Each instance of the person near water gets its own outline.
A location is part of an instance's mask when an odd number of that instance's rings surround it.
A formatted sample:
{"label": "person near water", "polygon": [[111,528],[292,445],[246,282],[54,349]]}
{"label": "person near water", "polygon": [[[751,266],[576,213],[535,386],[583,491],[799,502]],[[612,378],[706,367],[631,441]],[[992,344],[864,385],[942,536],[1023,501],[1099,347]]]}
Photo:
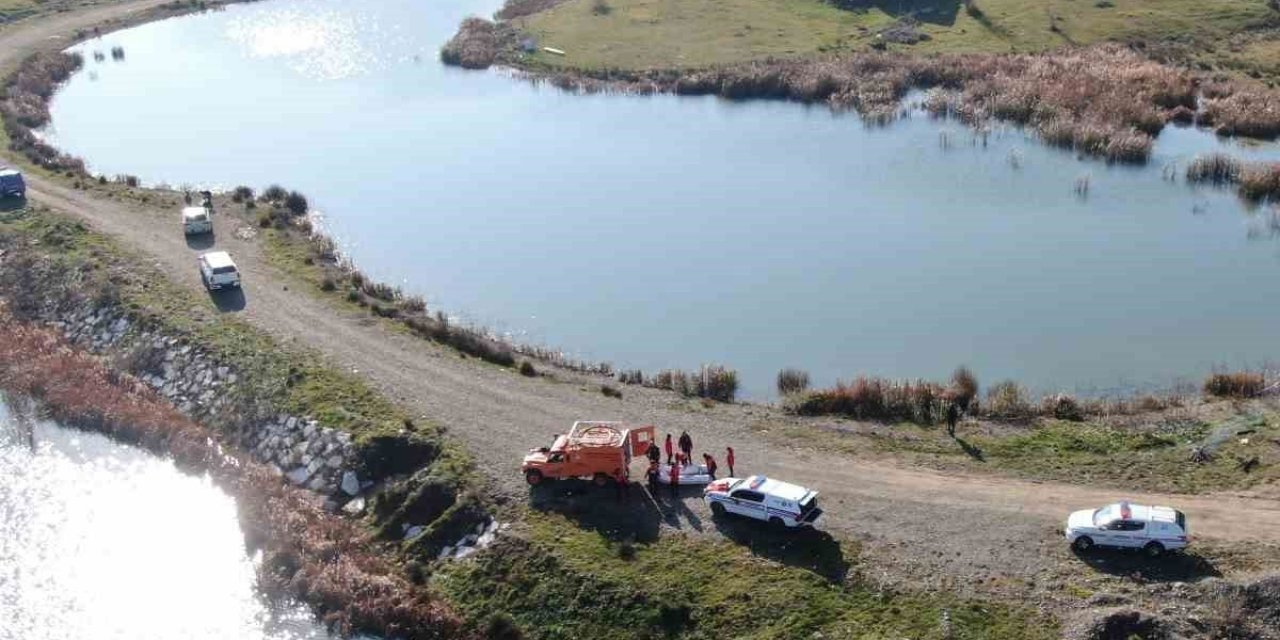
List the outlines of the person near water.
{"label": "person near water", "polygon": [[683,431],[678,441],[679,448],[684,454],[685,459],[688,463],[692,461],[692,451],[693,449],[692,440],[687,431]]}
{"label": "person near water", "polygon": [[668,464],[671,464],[673,459],[673,444],[672,435],[668,433],[665,440],[664,446]]}
{"label": "person near water", "polygon": [[678,488],[680,472],[680,466],[675,464],[671,464],[669,472],[670,488],[671,495],[674,497],[678,495]]}
{"label": "person near water", "polygon": [[709,454],[704,452],[703,454],[704,463],[711,481],[715,481],[716,477],[717,464],[713,457]]}
{"label": "person near water", "polygon": [[948,435],[954,439],[955,435],[956,425],[959,418],[959,408],[956,402],[950,402],[947,407],[946,416],[947,427]]}
{"label": "person near water", "polygon": [[734,470],[735,458],[734,451],[732,447],[726,447],[726,462],[729,472],[729,476],[733,477],[735,474]]}

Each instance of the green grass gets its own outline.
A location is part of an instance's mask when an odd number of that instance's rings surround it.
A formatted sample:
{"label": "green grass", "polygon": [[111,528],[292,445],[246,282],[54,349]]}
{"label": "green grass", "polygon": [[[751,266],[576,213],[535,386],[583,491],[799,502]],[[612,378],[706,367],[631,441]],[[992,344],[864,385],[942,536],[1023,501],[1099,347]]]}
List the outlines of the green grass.
{"label": "green grass", "polygon": [[[669,534],[651,543],[625,543],[583,528],[562,515],[534,512],[528,516],[525,537],[500,543],[472,562],[452,564],[437,576],[437,584],[470,620],[482,622],[495,612],[506,612],[529,638],[733,638],[784,639],[817,637],[838,638],[942,638],[943,609],[949,611],[955,638],[1056,638],[1056,625],[1027,611],[979,601],[964,601],[949,596],[881,592],[853,580],[840,585],[805,569],[757,557],[743,545]],[[843,544],[845,556],[856,556],[856,551]]]}
{"label": "green grass", "polygon": [[924,53],[1038,51],[1071,44],[1087,44],[1110,40],[1163,42],[1178,39],[1191,57],[1209,64],[1237,65],[1248,58],[1244,48],[1252,45],[1271,52],[1275,41],[1221,48],[1226,40],[1268,23],[1274,33],[1280,21],[1263,0],[1114,0],[1114,6],[1100,7],[1087,0],[974,0],[983,17],[979,20],[961,7],[959,0],[867,1],[862,9],[842,10],[819,0],[606,0],[612,10],[602,16],[593,11],[595,0],[569,0],[545,12],[515,21],[518,26],[538,36],[540,45],[566,50],[566,57],[537,53],[534,61],[552,66],[629,69],[695,67],[775,56],[793,57],[828,52],[864,50],[876,40],[876,32],[904,15],[914,15],[931,39],[914,45],[888,45],[892,49]]}
{"label": "green grass", "polygon": [[[995,436],[962,426],[955,442],[941,428],[902,424],[884,428],[873,434],[842,433],[798,424],[785,425],[759,424],[752,428],[779,442],[805,442],[816,448],[852,455],[896,454],[927,465],[1006,474],[1025,478],[1156,491],[1196,493],[1245,488],[1280,479],[1280,447],[1273,443],[1280,435],[1280,416],[1271,413],[1261,417],[1239,416],[1219,422],[1182,421],[1159,428],[1121,428],[1095,423],[1046,420],[1024,429],[1004,430]],[[1256,433],[1229,438],[1210,461],[1196,464],[1189,460],[1192,448],[1222,426],[1256,428]],[[1258,457],[1257,466],[1246,471],[1240,462]]]}

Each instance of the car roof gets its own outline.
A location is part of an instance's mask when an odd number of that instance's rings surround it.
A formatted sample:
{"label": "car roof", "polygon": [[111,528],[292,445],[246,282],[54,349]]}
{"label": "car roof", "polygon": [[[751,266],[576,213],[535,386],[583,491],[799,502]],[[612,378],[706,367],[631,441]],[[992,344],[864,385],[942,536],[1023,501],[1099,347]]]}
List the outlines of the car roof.
{"label": "car roof", "polygon": [[235,265],[228,253],[224,251],[213,251],[201,255],[201,259],[205,261],[210,267],[215,268],[230,266],[234,267]]}
{"label": "car roof", "polygon": [[19,171],[15,169],[7,168],[0,167],[0,176],[21,175]]}
{"label": "car roof", "polygon": [[791,501],[800,501],[811,492],[807,488],[797,485],[759,475],[747,477],[744,483],[745,487],[773,497]]}
{"label": "car roof", "polygon": [[184,218],[190,218],[206,214],[207,210],[203,207],[195,206],[190,207],[184,207],[182,210],[182,214]]}
{"label": "car roof", "polygon": [[1139,505],[1123,502],[1112,504],[1119,513],[1123,514],[1127,508],[1128,516],[1121,516],[1128,520],[1135,521],[1148,521],[1176,523],[1177,519],[1177,511],[1170,507],[1162,506]]}

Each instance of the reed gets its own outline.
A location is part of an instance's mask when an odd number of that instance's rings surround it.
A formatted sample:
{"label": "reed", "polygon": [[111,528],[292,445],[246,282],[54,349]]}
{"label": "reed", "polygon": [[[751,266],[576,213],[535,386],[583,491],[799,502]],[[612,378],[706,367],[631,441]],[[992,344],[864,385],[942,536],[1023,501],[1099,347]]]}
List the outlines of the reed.
{"label": "reed", "polygon": [[1265,378],[1263,374],[1258,372],[1238,371],[1240,372],[1215,372],[1207,377],[1203,385],[1203,392],[1207,395],[1216,397],[1237,398],[1249,398],[1261,395],[1265,388]]}
{"label": "reed", "polygon": [[802,370],[792,368],[788,368],[780,371],[777,376],[776,387],[780,396],[789,396],[806,391],[810,383],[810,377],[808,373]]}
{"label": "reed", "polygon": [[1219,185],[1226,184],[1233,184],[1239,181],[1241,170],[1241,161],[1219,152],[1205,156],[1198,156],[1187,166],[1185,177],[1188,182],[1197,183],[1206,182]]}

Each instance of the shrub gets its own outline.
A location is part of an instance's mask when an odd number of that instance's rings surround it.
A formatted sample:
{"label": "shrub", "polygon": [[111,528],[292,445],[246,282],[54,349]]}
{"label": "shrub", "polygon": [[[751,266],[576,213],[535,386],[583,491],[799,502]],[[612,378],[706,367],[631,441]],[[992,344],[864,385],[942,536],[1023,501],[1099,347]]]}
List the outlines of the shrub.
{"label": "shrub", "polygon": [[971,370],[962,365],[952,373],[949,390],[952,399],[962,411],[968,411],[971,403],[979,394],[979,384],[977,378]]}
{"label": "shrub", "polygon": [[526,377],[537,377],[537,371],[534,365],[530,361],[526,360],[521,362],[519,369],[520,374]]}
{"label": "shrub", "polygon": [[1072,396],[1064,394],[1043,397],[1041,404],[1041,415],[1049,415],[1059,420],[1076,421],[1082,421],[1084,417],[1084,412],[1081,406]]}
{"label": "shrub", "polygon": [[293,215],[298,216],[304,215],[308,212],[309,208],[308,200],[304,195],[297,191],[292,191],[284,198],[284,205]]}
{"label": "shrub", "polygon": [[1026,394],[1022,387],[1012,380],[1006,380],[995,385],[988,390],[986,399],[985,410],[988,415],[999,418],[1014,419],[1029,417],[1031,413],[1031,408],[1026,399]]}
{"label": "shrub", "polygon": [[336,283],[330,276],[325,276],[322,280],[320,287],[322,291],[329,292],[333,292],[336,288]]}
{"label": "shrub", "polygon": [[288,192],[281,186],[277,184],[273,184],[264,189],[260,197],[261,201],[275,203],[283,201],[288,196]]}
{"label": "shrub", "polygon": [[1203,390],[1206,395],[1218,397],[1243,398],[1250,398],[1260,395],[1265,387],[1265,380],[1262,373],[1240,371],[1242,372],[1219,372],[1211,374],[1204,382]]}
{"label": "shrub", "polygon": [[612,11],[612,7],[608,4],[606,0],[593,0],[592,7],[592,14],[599,16],[604,16],[610,14]]}
{"label": "shrub", "polygon": [[798,369],[788,368],[781,370],[778,374],[776,384],[778,393],[783,396],[788,396],[803,392],[807,389],[810,383],[809,373]]}
{"label": "shrub", "polygon": [[622,399],[623,395],[622,391],[612,386],[606,384],[601,386],[601,393],[607,397]]}
{"label": "shrub", "polygon": [[903,420],[929,424],[941,417],[944,407],[944,391],[938,384],[922,380],[910,381],[894,381],[860,375],[850,383],[838,382],[834,388],[812,392],[802,398],[792,406],[793,410],[803,415],[822,415],[826,414],[843,415],[857,419],[880,420]]}
{"label": "shrub", "polygon": [[268,228],[272,226],[272,217],[269,212],[263,212],[258,215],[257,219],[258,225],[262,228]]}
{"label": "shrub", "polygon": [[253,200],[254,196],[254,192],[250,187],[241,185],[234,188],[231,198],[233,202],[239,203]]}
{"label": "shrub", "polygon": [[426,304],[425,299],[420,296],[415,295],[411,296],[403,297],[401,301],[401,306],[404,311],[411,313],[426,313]]}
{"label": "shrub", "polygon": [[1242,196],[1254,200],[1280,199],[1280,162],[1269,163],[1264,162],[1246,164],[1240,174],[1239,183],[1239,191]]}
{"label": "shrub", "polygon": [[643,371],[637,369],[618,372],[618,381],[623,384],[638,385],[643,385],[645,382]]}
{"label": "shrub", "polygon": [[485,625],[484,634],[485,640],[523,640],[524,636],[523,633],[513,620],[510,615],[501,612],[493,614]]}
{"label": "shrub", "polygon": [[736,372],[719,365],[704,366],[697,381],[696,391],[695,395],[723,402],[734,402],[738,388],[738,381]]}

